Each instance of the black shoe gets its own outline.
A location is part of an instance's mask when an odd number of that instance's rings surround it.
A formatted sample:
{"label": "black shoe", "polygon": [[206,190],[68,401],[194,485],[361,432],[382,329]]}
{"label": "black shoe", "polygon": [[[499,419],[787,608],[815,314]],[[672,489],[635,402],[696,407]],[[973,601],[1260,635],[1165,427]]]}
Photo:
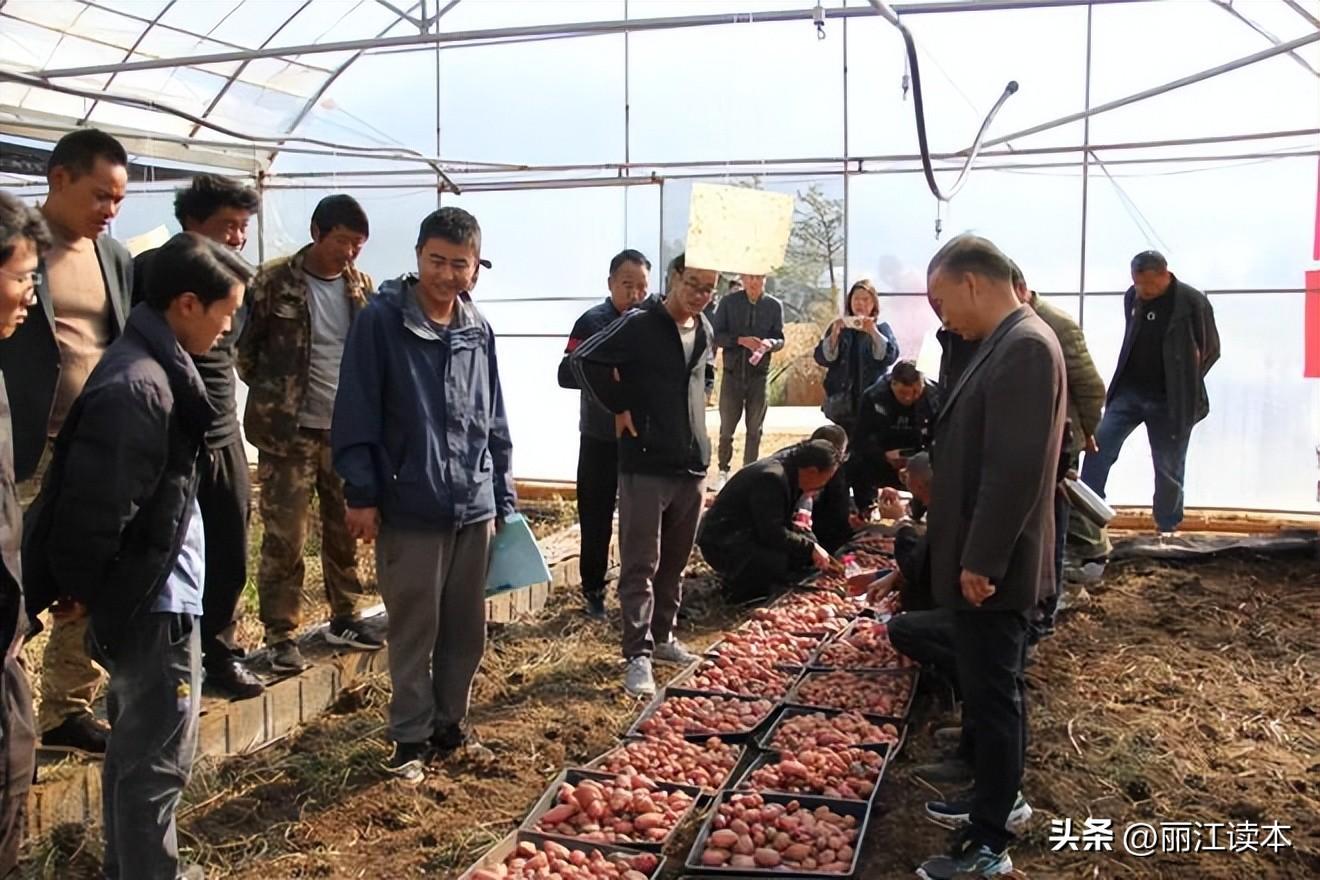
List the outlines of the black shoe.
{"label": "black shoe", "polygon": [[383,647],[385,643],[384,639],[379,636],[368,626],[364,626],[362,621],[351,618],[334,618],[330,622],[325,634],[325,640],[329,643],[335,645],[342,645],[364,650],[374,651]]}
{"label": "black shoe", "polygon": [[586,616],[594,620],[603,621],[607,619],[604,598],[603,596],[586,595],[584,598],[584,612]]}
{"label": "black shoe", "polygon": [[428,743],[410,743],[396,742],[390,758],[384,763],[384,770],[410,784],[417,784],[424,779],[424,765],[430,747]]}
{"label": "black shoe", "polygon": [[494,756],[493,752],[481,743],[475,732],[465,724],[450,724],[434,732],[429,742],[434,757],[443,759],[460,750],[470,757],[481,761],[492,760]]}
{"label": "black shoe", "polygon": [[299,673],[310,666],[301,653],[296,643],[291,639],[287,639],[270,646],[270,665],[273,671],[278,674]]}
{"label": "black shoe", "polygon": [[265,689],[264,685],[255,675],[236,659],[228,659],[222,663],[206,670],[205,684],[226,696],[237,700],[253,698],[262,694]]}
{"label": "black shoe", "polygon": [[41,748],[46,750],[81,754],[96,757],[103,757],[106,752],[110,727],[86,712],[68,716],[56,727],[43,733],[41,739]]}

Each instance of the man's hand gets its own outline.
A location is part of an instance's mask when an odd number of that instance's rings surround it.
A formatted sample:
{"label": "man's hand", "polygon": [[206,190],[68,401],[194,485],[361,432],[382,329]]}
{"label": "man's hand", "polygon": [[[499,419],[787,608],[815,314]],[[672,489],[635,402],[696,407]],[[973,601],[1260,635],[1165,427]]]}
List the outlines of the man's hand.
{"label": "man's hand", "polygon": [[988,577],[963,569],[960,576],[961,591],[964,598],[975,607],[980,607],[984,601],[994,595],[996,589],[991,583]]}
{"label": "man's hand", "polygon": [[1099,447],[1094,435],[1088,435],[1085,441],[1084,448],[1087,453],[1095,453],[1099,452]]}
{"label": "man's hand", "polygon": [[625,411],[614,416],[616,437],[622,437],[626,431],[634,437],[639,437],[638,433],[634,425],[630,411]]}
{"label": "man's hand", "polygon": [[349,507],[346,511],[346,523],[348,531],[353,538],[370,544],[376,539],[379,529],[379,513],[376,507],[355,508]]}
{"label": "man's hand", "polygon": [[857,512],[850,512],[848,515],[848,522],[849,526],[854,532],[865,528],[868,524]]}
{"label": "man's hand", "polygon": [[867,602],[871,605],[877,605],[887,595],[899,587],[901,576],[900,571],[894,570],[880,578],[873,581],[867,589]]}
{"label": "man's hand", "polygon": [[84,604],[70,598],[63,598],[56,601],[49,609],[53,620],[70,621],[87,617],[87,609]]}
{"label": "man's hand", "polygon": [[830,573],[841,573],[844,565],[831,557],[827,551],[818,544],[813,545],[812,558],[813,565],[821,572]]}
{"label": "man's hand", "polygon": [[762,344],[762,340],[754,336],[742,336],[737,339],[738,345],[752,352],[756,351]]}
{"label": "man's hand", "polygon": [[881,492],[879,503],[879,511],[883,519],[892,520],[900,519],[907,515],[907,506],[899,495],[897,490],[886,486]]}

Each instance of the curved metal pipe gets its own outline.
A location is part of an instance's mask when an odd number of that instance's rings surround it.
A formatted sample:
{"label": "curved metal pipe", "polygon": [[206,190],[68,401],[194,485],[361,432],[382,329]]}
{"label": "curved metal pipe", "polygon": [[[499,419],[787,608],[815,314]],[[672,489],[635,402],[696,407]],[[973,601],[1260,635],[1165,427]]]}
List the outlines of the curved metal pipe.
{"label": "curved metal pipe", "polygon": [[953,184],[947,192],[943,191],[935,179],[927,135],[919,65],[914,38],[909,30],[900,20],[897,14],[882,0],[869,0],[873,8],[899,31],[904,41],[910,70],[920,156],[923,172],[930,191],[940,202],[949,202],[963,186],[972,167],[978,157],[986,134],[997,113],[1010,96],[1017,92],[1019,87],[1017,81],[1010,81],[983,121],[969,150],[967,158]]}

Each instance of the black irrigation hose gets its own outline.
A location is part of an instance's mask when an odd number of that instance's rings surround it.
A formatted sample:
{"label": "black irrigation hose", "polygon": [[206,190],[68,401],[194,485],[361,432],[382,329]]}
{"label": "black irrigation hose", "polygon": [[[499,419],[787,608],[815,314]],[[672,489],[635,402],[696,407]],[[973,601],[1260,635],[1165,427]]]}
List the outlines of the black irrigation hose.
{"label": "black irrigation hose", "polygon": [[1017,81],[1010,81],[985,118],[970,149],[969,154],[956,180],[947,193],[941,190],[935,178],[928,143],[924,110],[924,103],[916,47],[911,32],[892,12],[882,8],[873,1],[878,11],[898,29],[904,40],[911,74],[919,149],[924,176],[931,192],[941,202],[949,202],[962,187],[980,152],[983,140],[993,120],[1005,102],[1019,87]]}

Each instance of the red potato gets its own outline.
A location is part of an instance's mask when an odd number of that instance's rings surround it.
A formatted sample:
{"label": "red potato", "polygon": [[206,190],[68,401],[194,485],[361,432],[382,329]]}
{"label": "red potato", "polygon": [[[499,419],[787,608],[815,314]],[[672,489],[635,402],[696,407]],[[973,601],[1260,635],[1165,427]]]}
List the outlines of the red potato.
{"label": "red potato", "polygon": [[[790,872],[846,873],[851,868],[852,856],[858,840],[858,821],[856,817],[836,813],[825,806],[809,811],[796,799],[785,804],[766,802],[758,793],[732,794],[722,802],[712,820],[712,829],[699,860],[708,867],[733,867],[769,869]],[[745,839],[759,835],[766,843],[745,852]],[[726,846],[732,833],[735,842],[732,849]],[[747,829],[739,834],[737,828]]]}
{"label": "red potato", "polygon": [[823,635],[838,632],[847,626],[847,618],[840,616],[837,610],[831,605],[815,605],[808,603],[783,603],[771,607],[761,608],[753,612],[752,619],[768,624],[773,629],[786,632],[818,634]]}
{"label": "red potato", "polygon": [[649,853],[624,856],[620,854],[608,855],[594,849],[588,851],[572,850],[554,841],[545,841],[539,844],[524,840],[498,865],[475,869],[471,876],[472,880],[542,880],[553,877],[563,880],[647,880],[659,864],[658,856]]}
{"label": "red potato", "polygon": [[809,673],[798,685],[793,701],[801,704],[831,708],[860,710],[874,714],[896,716],[904,714],[911,694],[912,679],[910,675],[880,673],[864,674],[845,672]]}
{"label": "red potato", "polygon": [[899,739],[899,732],[893,724],[876,725],[855,712],[844,712],[831,717],[821,713],[793,716],[777,725],[770,747],[786,752],[800,752],[823,748],[846,748],[862,744],[885,743],[896,744]]}
{"label": "red potato", "polygon": [[713,736],[702,743],[690,742],[675,734],[666,734],[657,738],[630,742],[604,759],[600,767],[602,772],[637,774],[643,775],[657,782],[690,785],[710,789],[720,788],[739,761],[740,750]]}
{"label": "red potato", "polygon": [[876,614],[894,616],[902,611],[901,595],[898,591],[894,591],[887,594],[876,603],[868,605]]}
{"label": "red potato", "polygon": [[815,663],[821,666],[839,669],[907,668],[915,665],[911,659],[898,652],[889,641],[886,623],[869,620],[859,620],[837,641],[827,644],[818,655]]}
{"label": "red potato", "polygon": [[[851,551],[857,566],[862,569],[876,570],[887,568],[892,569],[895,564],[892,553],[862,548],[859,548]],[[892,539],[888,544],[892,549]]]}
{"label": "red potato", "polygon": [[534,830],[547,834],[556,834],[604,843],[660,843],[671,833],[692,803],[692,797],[681,791],[664,791],[640,775],[620,775],[611,781],[582,780],[575,785],[568,783],[561,784],[555,804],[537,819]]}
{"label": "red potato", "polygon": [[654,713],[639,726],[640,732],[648,736],[670,733],[686,734],[721,733],[732,733],[748,731],[759,725],[776,705],[765,699],[749,700],[715,696],[706,697],[670,696],[662,701]]}
{"label": "red potato", "polygon": [[718,655],[703,662],[690,677],[683,680],[678,686],[694,690],[752,696],[779,698],[785,695],[792,683],[792,676],[753,658]]}
{"label": "red potato", "polygon": [[863,608],[856,600],[836,593],[824,591],[801,591],[792,593],[779,602],[775,603],[774,608],[786,608],[790,609],[805,608],[833,608],[835,616],[850,619],[857,617]]}
{"label": "red potato", "polygon": [[745,623],[726,635],[719,645],[718,656],[754,660],[769,666],[777,665],[794,666],[804,665],[819,644],[822,636],[796,636],[759,621],[754,620]]}
{"label": "red potato", "polygon": [[874,751],[853,748],[849,749],[812,749],[782,754],[780,760],[764,765],[753,772],[747,781],[747,786],[756,790],[808,794],[852,800],[868,800],[873,793],[884,763],[884,756]]}

